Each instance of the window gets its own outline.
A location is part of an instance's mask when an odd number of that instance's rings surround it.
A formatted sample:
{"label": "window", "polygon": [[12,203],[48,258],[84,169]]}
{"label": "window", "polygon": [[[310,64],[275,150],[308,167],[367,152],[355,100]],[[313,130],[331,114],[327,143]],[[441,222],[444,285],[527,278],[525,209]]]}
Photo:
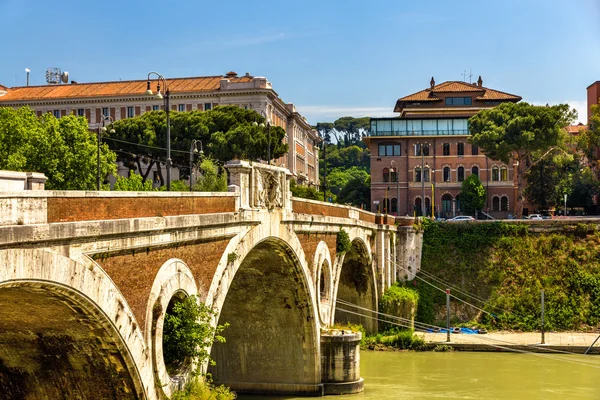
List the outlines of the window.
{"label": "window", "polygon": [[398,177],[397,173],[396,168],[392,168],[390,171],[390,181],[392,182],[396,182],[398,181]]}
{"label": "window", "polygon": [[212,109],[212,103],[205,103],[204,106],[204,110],[207,111]]}
{"label": "window", "polygon": [[506,181],[508,180],[507,173],[507,169],[506,167],[502,167],[500,170],[500,180],[502,181]]}
{"label": "window", "polygon": [[479,176],[478,173],[479,175],[479,170],[477,166],[473,166],[471,171],[472,175],[476,175]]}
{"label": "window", "polygon": [[186,108],[185,104],[179,104],[178,107],[178,111],[182,112],[186,110]]}
{"label": "window", "polygon": [[478,147],[476,145],[472,145],[472,155],[478,155]]}
{"label": "window", "polygon": [[495,167],[492,167],[492,175],[491,180],[494,181],[499,181],[499,168],[497,166],[493,166]]}
{"label": "window", "polygon": [[450,144],[448,143],[444,143],[443,146],[443,155],[445,156],[449,156],[450,154]]}
{"label": "window", "polygon": [[471,105],[472,103],[472,98],[468,97],[447,97],[445,100],[445,104],[448,105]]}
{"label": "window", "polygon": [[450,176],[451,172],[450,167],[444,167],[443,172],[443,178],[444,182],[450,182]]}
{"label": "window", "polygon": [[419,167],[415,168],[415,182],[421,182],[421,169],[422,168]]}
{"label": "window", "polygon": [[[421,155],[425,156],[429,156],[429,145],[427,144],[422,144],[419,143],[415,144],[415,156],[421,156]],[[422,155],[421,153],[422,151]]]}
{"label": "window", "polygon": [[464,143],[458,143],[457,148],[457,155],[462,156],[464,155]]}
{"label": "window", "polygon": [[378,155],[381,156],[401,156],[400,152],[401,148],[400,149],[400,144],[380,144],[378,147]]}
{"label": "window", "polygon": [[423,177],[424,182],[430,182],[430,170],[429,168],[425,168],[424,170]]}
{"label": "window", "polygon": [[457,178],[458,182],[460,182],[464,181],[464,177],[465,173],[464,167],[460,166],[457,171]]}
{"label": "window", "polygon": [[132,106],[128,106],[127,109],[127,118],[131,118],[134,117],[134,107]]}
{"label": "window", "polygon": [[104,117],[108,117],[109,115],[109,108],[105,107],[106,108],[102,108],[102,114]]}
{"label": "window", "polygon": [[421,198],[416,198],[415,201],[414,205],[414,209],[417,215],[423,215],[422,210],[422,202]]}
{"label": "window", "polygon": [[396,213],[398,212],[398,202],[397,198],[392,198],[391,203],[391,212]]}
{"label": "window", "polygon": [[85,110],[83,108],[79,108],[78,110],[77,108],[77,115],[80,116],[84,116],[85,114]]}
{"label": "window", "polygon": [[59,118],[61,117],[60,112],[60,110],[55,110],[54,109],[53,114],[55,118]]}
{"label": "window", "polygon": [[508,211],[508,197],[504,196],[501,199],[501,211]]}
{"label": "window", "polygon": [[451,212],[452,210],[452,197],[451,195],[447,193],[442,196],[442,211],[445,212]]}
{"label": "window", "polygon": [[153,111],[157,111],[160,110],[160,106],[158,105],[152,105],[152,109]]}
{"label": "window", "polygon": [[383,181],[385,182],[389,182],[390,175],[389,170],[388,168],[384,168],[383,171]]}
{"label": "window", "polygon": [[500,201],[498,197],[496,196],[494,196],[492,200],[492,211],[499,211],[500,209]]}

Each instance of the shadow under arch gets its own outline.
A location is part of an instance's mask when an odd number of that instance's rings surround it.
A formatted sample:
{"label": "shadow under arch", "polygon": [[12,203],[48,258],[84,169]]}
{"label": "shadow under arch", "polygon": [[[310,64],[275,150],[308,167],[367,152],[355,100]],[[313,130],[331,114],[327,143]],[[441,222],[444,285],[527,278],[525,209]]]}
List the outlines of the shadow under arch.
{"label": "shadow under arch", "polygon": [[40,280],[15,280],[0,283],[0,376],[0,391],[3,399],[65,398],[140,399],[146,398],[131,358],[115,327],[104,313],[85,295],[64,285]]}
{"label": "shadow under arch", "polygon": [[297,256],[287,243],[275,237],[268,237],[257,244],[247,253],[233,277],[220,312],[218,324],[229,323],[229,327],[223,332],[227,342],[212,345],[211,356],[216,362],[216,366],[208,367],[216,384],[224,384],[239,392],[291,394],[321,394],[320,359],[316,314],[305,274]]}
{"label": "shadow under arch", "polygon": [[360,309],[354,307],[340,302],[341,301],[353,304],[368,310],[372,310],[377,311],[377,298],[375,278],[373,269],[368,251],[364,242],[360,239],[353,239],[350,250],[344,254],[340,269],[336,294],[336,302],[334,320],[335,323],[344,323],[358,324],[362,325],[368,334],[376,333],[378,326],[375,313]]}

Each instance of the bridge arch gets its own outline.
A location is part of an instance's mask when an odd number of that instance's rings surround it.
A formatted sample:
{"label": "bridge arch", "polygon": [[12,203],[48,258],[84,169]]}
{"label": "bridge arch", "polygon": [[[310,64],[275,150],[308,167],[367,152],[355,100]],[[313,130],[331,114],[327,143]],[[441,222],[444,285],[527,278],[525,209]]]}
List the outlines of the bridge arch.
{"label": "bridge arch", "polygon": [[142,334],[125,299],[104,271],[88,258],[78,262],[53,252],[31,249],[0,250],[0,315],[0,390],[5,398],[56,398],[65,396],[75,398],[156,399],[150,363]]}
{"label": "bridge arch", "polygon": [[[367,244],[369,241],[363,231],[363,235],[350,234],[351,244],[350,250],[338,256],[335,281],[337,284],[335,288],[333,323],[349,323],[362,325],[369,334],[377,332],[376,314],[366,310],[378,310],[377,275],[370,248]],[[343,303],[350,303],[362,308],[357,308]]]}
{"label": "bridge arch", "polygon": [[294,234],[287,235],[286,240],[273,236],[262,236],[260,231],[250,231],[247,235],[237,238],[231,245],[236,245],[234,252],[225,254],[227,266],[219,277],[218,289],[214,291],[213,304],[219,311],[218,324],[230,323],[229,327],[223,332],[228,342],[213,346],[211,355],[216,361],[216,366],[208,368],[217,384],[223,383],[241,392],[269,393],[322,394],[320,359],[318,309],[315,298],[315,288],[300,243]]}
{"label": "bridge arch", "polygon": [[314,268],[313,282],[315,282],[315,290],[317,294],[320,322],[322,326],[330,325],[331,321],[331,313],[333,302],[333,292],[334,282],[333,265],[330,252],[328,246],[324,241],[320,241],[316,248],[313,260],[313,270]]}
{"label": "bridge arch", "polygon": [[173,258],[163,264],[156,275],[147,304],[145,335],[149,350],[153,358],[154,372],[158,387],[160,387],[164,395],[168,398],[173,394],[175,390],[181,389],[189,377],[189,369],[181,371],[176,376],[171,376],[167,370],[163,353],[163,339],[164,319],[170,303],[177,295],[188,296],[199,295],[198,290],[193,274],[189,268],[182,260]]}

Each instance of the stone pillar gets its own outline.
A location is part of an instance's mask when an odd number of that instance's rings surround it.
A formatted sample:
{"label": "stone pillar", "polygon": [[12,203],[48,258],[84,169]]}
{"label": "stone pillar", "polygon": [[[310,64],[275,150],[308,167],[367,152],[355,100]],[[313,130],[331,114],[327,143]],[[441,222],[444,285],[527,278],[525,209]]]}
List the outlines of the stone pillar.
{"label": "stone pillar", "polygon": [[336,395],[358,393],[364,391],[364,380],[360,376],[360,343],[362,335],[360,332],[353,332],[341,330],[333,330],[321,334],[321,359],[322,379],[325,395]]}
{"label": "stone pillar", "polygon": [[239,160],[232,160],[225,163],[225,167],[227,168],[229,175],[230,186],[234,185],[239,188],[240,201],[239,202],[241,209],[249,209],[251,202],[251,176],[252,168],[249,163],[250,162]]}
{"label": "stone pillar", "polygon": [[416,230],[411,226],[398,226],[398,239],[396,245],[396,249],[398,256],[397,280],[412,280],[421,267],[421,258],[423,237],[423,233]]}

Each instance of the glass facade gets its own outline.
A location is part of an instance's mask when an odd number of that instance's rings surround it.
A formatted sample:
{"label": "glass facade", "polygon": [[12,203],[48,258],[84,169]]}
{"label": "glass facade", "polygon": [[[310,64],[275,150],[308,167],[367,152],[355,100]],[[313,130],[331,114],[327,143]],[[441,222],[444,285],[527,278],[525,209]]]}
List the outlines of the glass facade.
{"label": "glass facade", "polygon": [[388,118],[372,118],[371,123],[370,136],[410,136],[465,135],[469,135],[468,123],[468,119],[464,118],[456,119],[416,119],[412,120],[408,119]]}

